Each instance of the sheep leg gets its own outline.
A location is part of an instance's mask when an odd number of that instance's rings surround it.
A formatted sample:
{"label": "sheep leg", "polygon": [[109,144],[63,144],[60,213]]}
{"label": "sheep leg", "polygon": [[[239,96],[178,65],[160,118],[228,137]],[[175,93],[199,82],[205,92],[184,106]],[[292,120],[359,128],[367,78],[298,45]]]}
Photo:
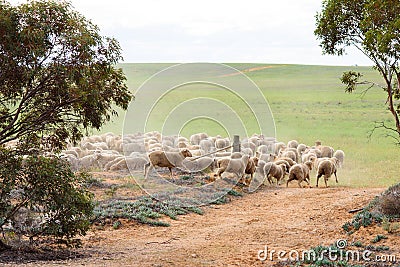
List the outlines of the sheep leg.
{"label": "sheep leg", "polygon": [[318,187],[319,180],[322,175],[323,174],[318,174],[317,176],[317,180],[316,187]]}
{"label": "sheep leg", "polygon": [[324,181],[327,189],[329,187],[327,183],[328,179],[325,174],[324,179]]}
{"label": "sheep leg", "polygon": [[149,162],[145,164],[144,167],[144,178],[147,179],[148,173],[149,170],[147,169],[151,166],[150,162]]}
{"label": "sheep leg", "polygon": [[298,182],[299,188],[303,188],[301,184],[302,181],[299,180]]}
{"label": "sheep leg", "polygon": [[338,183],[338,179],[336,174],[336,170],[334,173],[336,179],[336,183]]}
{"label": "sheep leg", "polygon": [[286,187],[288,187],[289,182],[295,179],[292,178],[290,178],[287,180]]}
{"label": "sheep leg", "polygon": [[173,168],[169,167],[168,168],[170,172],[170,177],[173,178],[172,169]]}

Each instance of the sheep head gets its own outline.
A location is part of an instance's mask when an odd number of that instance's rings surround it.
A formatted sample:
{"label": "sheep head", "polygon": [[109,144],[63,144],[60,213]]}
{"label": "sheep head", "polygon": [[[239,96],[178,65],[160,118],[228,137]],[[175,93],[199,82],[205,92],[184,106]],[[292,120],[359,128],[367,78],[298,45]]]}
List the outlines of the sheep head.
{"label": "sheep head", "polygon": [[186,158],[187,157],[192,157],[192,156],[191,152],[187,149],[184,149],[179,152],[183,155],[182,156]]}

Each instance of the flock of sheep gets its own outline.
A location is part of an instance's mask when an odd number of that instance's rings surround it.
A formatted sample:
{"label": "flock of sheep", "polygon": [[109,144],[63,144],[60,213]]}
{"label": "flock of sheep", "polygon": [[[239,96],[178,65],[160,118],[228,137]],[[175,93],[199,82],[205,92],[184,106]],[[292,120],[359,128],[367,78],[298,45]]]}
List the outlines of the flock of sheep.
{"label": "flock of sheep", "polygon": [[287,175],[286,187],[292,180],[296,180],[300,188],[303,181],[310,185],[310,171],[315,168],[317,175],[317,187],[320,177],[324,177],[325,186],[328,187],[327,181],[333,175],[337,178],[336,173],[338,169],[343,166],[345,154],[342,150],[335,150],[329,146],[324,146],[318,141],[312,146],[300,144],[295,140],[291,140],[286,144],[282,142],[278,142],[273,138],[268,138],[258,134],[241,140],[241,152],[232,152],[230,139],[219,136],[209,136],[205,133],[194,134],[188,139],[182,136],[165,136],[156,131],[154,132],[120,135],[109,133],[87,137],[82,140],[78,146],[69,145],[67,149],[62,152],[62,156],[70,162],[72,170],[133,171],[144,170],[144,175],[146,179],[154,167],[161,167],[168,168],[171,176],[173,176],[172,169],[176,168],[188,173],[201,172],[212,172],[215,179],[221,178],[238,178],[245,184],[249,184],[255,175],[262,178],[264,182],[280,184]]}

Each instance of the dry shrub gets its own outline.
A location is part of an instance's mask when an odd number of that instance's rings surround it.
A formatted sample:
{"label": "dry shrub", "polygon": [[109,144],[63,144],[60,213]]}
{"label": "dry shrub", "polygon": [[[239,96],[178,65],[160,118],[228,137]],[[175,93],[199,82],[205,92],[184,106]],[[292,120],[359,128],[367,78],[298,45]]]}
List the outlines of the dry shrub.
{"label": "dry shrub", "polygon": [[400,183],[399,183],[387,189],[382,195],[379,200],[378,207],[381,213],[385,215],[392,216],[400,216]]}

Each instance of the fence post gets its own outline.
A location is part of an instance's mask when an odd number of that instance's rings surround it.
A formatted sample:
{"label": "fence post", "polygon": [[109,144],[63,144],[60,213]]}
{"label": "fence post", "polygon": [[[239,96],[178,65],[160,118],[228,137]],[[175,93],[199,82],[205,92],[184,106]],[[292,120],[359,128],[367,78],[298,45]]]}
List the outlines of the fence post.
{"label": "fence post", "polygon": [[240,140],[239,135],[234,135],[233,144],[232,152],[241,152]]}

